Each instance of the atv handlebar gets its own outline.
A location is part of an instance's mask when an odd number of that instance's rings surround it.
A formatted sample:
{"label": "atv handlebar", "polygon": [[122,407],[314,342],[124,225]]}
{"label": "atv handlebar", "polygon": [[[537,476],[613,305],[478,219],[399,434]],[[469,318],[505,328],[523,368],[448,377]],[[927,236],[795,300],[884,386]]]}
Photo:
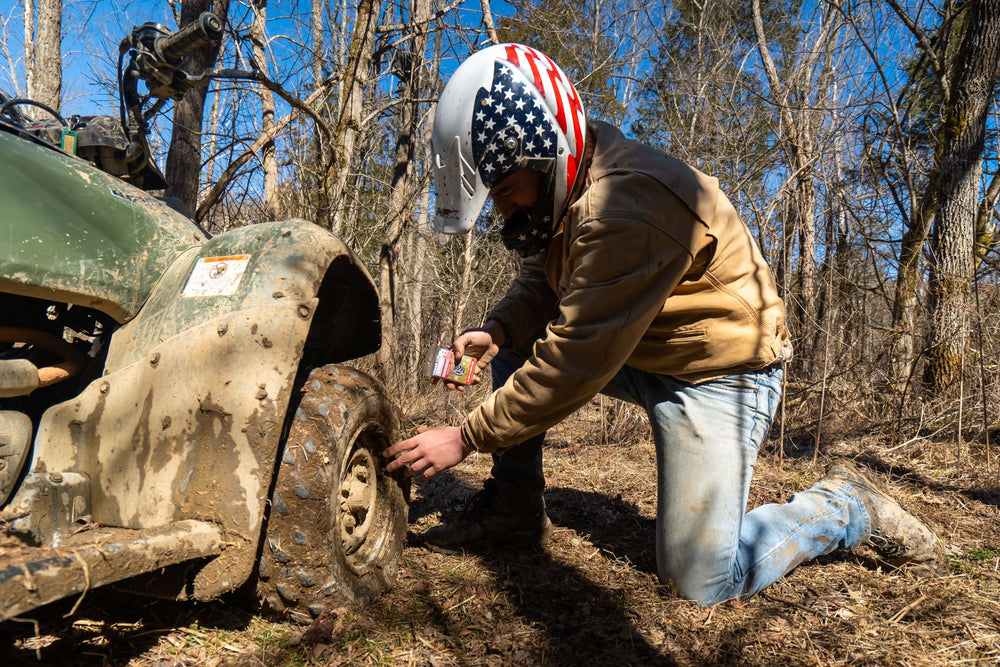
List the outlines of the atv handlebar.
{"label": "atv handlebar", "polygon": [[223,28],[221,20],[214,14],[210,12],[203,12],[197,20],[164,37],[158,37],[155,41],[155,49],[163,60],[172,65],[177,65],[183,56],[200,47],[217,41],[222,36]]}

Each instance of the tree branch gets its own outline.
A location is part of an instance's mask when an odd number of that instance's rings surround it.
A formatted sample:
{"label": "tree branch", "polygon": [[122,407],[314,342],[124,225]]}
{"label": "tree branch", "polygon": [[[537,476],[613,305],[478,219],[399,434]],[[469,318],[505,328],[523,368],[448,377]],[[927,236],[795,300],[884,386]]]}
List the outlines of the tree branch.
{"label": "tree branch", "polygon": [[265,145],[274,140],[275,136],[297,118],[301,111],[313,118],[317,115],[313,107],[328,94],[332,86],[337,81],[336,77],[329,77],[304,101],[294,98],[296,102],[290,112],[267,131],[263,132],[242,154],[230,163],[198,206],[194,216],[197,221],[202,221],[217,203],[230,183],[244,165],[260,151]]}

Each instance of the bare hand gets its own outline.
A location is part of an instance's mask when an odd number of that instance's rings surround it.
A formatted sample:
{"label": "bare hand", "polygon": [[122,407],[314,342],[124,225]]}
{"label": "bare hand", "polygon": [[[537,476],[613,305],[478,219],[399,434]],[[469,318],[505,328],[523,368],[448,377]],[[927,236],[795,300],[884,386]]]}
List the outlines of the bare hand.
{"label": "bare hand", "polygon": [[423,479],[429,479],[436,474],[453,466],[466,458],[474,450],[463,441],[460,427],[442,427],[433,429],[419,430],[415,435],[384,450],[381,454],[387,458],[394,458],[387,466],[387,470],[391,472],[406,467],[406,476],[413,476],[422,473]]}
{"label": "bare hand", "polygon": [[[504,342],[502,330],[497,323],[491,320],[482,328],[468,329],[460,334],[452,344],[452,351],[456,364],[460,362],[462,356],[468,355],[477,359],[476,370],[469,385],[474,385],[480,382],[479,372],[493,360]],[[446,381],[446,389],[464,391],[467,386]]]}

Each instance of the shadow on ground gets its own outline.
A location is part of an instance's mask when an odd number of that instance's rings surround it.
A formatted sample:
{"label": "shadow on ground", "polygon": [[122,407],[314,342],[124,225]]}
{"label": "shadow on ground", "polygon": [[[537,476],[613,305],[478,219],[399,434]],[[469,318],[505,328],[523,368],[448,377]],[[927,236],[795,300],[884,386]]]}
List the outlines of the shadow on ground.
{"label": "shadow on ground", "polygon": [[[545,637],[535,643],[534,664],[583,665],[604,664],[629,665],[671,665],[676,663],[650,644],[637,629],[625,603],[625,592],[596,583],[576,567],[559,562],[548,550],[528,547],[496,549],[473,555],[489,570],[520,618],[520,624],[540,629]],[[584,492],[569,488],[553,487],[546,491],[547,511],[558,529],[571,529],[581,535],[586,535],[594,546],[614,558],[628,561],[655,575],[655,558],[652,520],[642,518],[633,504],[598,493]],[[459,479],[446,473],[421,484],[421,498],[411,506],[411,522],[439,511],[446,513],[463,505],[478,489]],[[439,631],[448,634],[459,628],[446,614],[437,614]],[[411,546],[423,549],[419,535],[411,535]],[[503,647],[494,645],[493,650],[502,651]]]}
{"label": "shadow on ground", "polygon": [[58,601],[32,611],[29,616],[39,625],[26,621],[9,621],[0,625],[0,664],[12,666],[19,665],[66,667],[125,664],[155,647],[164,636],[181,628],[194,626],[209,631],[240,631],[246,628],[252,613],[230,598],[208,603],[183,603],[139,597],[109,589],[90,591],[74,612],[78,596]]}

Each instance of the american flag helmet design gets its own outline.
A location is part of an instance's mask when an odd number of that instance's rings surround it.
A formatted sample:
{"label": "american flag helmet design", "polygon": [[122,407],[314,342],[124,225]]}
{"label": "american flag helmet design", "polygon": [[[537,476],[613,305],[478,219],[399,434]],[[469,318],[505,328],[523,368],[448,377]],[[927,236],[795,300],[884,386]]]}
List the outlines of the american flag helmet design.
{"label": "american flag helmet design", "polygon": [[501,44],[481,50],[462,63],[452,76],[440,97],[432,137],[432,148],[435,158],[437,214],[432,225],[437,230],[452,233],[465,232],[472,228],[490,189],[515,168],[529,167],[549,175],[552,206],[545,216],[550,222],[561,217],[578,174],[586,137],[586,117],[579,95],[565,74],[550,58],[533,48],[518,44]]}

